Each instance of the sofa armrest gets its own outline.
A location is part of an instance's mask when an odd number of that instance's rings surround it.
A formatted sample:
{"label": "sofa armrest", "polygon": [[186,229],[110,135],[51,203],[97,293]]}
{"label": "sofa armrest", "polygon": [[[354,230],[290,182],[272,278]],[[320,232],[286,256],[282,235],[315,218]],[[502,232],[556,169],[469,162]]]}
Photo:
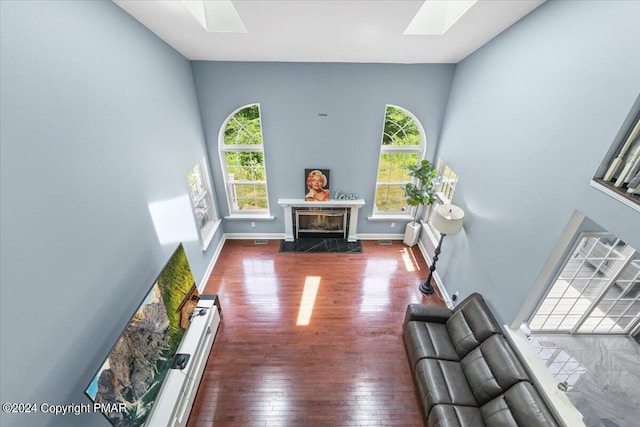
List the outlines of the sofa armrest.
{"label": "sofa armrest", "polygon": [[409,321],[417,321],[441,323],[446,323],[453,313],[453,311],[445,307],[436,306],[420,304],[409,304],[407,307],[403,324],[403,330]]}

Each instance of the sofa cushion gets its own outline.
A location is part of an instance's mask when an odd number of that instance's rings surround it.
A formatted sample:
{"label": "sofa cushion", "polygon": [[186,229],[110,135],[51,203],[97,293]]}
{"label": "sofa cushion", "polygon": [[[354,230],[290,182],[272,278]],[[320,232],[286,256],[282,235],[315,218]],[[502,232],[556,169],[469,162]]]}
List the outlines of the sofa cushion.
{"label": "sofa cushion", "polygon": [[423,304],[409,304],[406,309],[403,324],[403,328],[406,327],[407,323],[411,321],[419,321],[441,323],[446,323],[453,313],[453,311],[445,307]]}
{"label": "sofa cushion", "polygon": [[428,418],[428,427],[485,427],[481,412],[478,407],[442,404],[433,406]]}
{"label": "sofa cushion", "polygon": [[461,366],[460,362],[425,358],[418,361],[414,374],[425,413],[428,416],[433,406],[437,404],[448,404],[472,406],[478,406]]}
{"label": "sofa cushion", "polygon": [[477,402],[481,405],[503,393],[515,384],[530,379],[521,363],[502,335],[493,335],[462,359],[461,364],[465,376]]}
{"label": "sofa cushion", "polygon": [[554,427],[558,426],[551,414],[534,388],[529,382],[520,382],[513,386],[503,394],[483,405],[480,409],[485,423],[487,427],[501,427],[505,426],[532,427]]}
{"label": "sofa cushion", "polygon": [[459,357],[462,358],[486,339],[492,335],[497,334],[502,334],[500,328],[484,300],[480,294],[474,293],[461,302],[455,309],[453,314],[447,321],[447,328],[453,344]]}
{"label": "sofa cushion", "polygon": [[405,345],[407,350],[411,365],[412,370],[415,370],[416,363],[421,359],[426,357],[433,358],[458,361],[460,360],[452,344],[445,324],[439,323],[412,321],[406,325],[404,332]]}

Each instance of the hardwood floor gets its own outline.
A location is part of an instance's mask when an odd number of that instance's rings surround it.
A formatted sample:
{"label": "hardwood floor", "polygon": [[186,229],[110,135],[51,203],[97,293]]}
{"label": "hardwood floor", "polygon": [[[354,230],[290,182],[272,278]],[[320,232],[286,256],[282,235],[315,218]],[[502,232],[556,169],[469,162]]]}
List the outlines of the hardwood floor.
{"label": "hardwood floor", "polygon": [[223,318],[187,426],[423,426],[423,421],[401,334],[406,304],[418,302],[445,305],[438,291],[430,298],[423,297],[417,286],[428,275],[428,268],[417,246],[412,249],[395,240],[391,246],[379,245],[377,241],[363,241],[363,254],[319,254],[279,253],[279,241],[270,241],[265,245],[255,245],[253,241],[230,240],[226,242],[204,292],[219,294]]}

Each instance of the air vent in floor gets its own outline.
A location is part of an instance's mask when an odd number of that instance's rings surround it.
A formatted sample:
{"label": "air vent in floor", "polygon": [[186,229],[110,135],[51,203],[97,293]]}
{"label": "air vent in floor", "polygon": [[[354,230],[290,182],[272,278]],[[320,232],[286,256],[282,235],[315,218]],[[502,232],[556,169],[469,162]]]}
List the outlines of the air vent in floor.
{"label": "air vent in floor", "polygon": [[264,239],[258,239],[254,241],[255,246],[256,245],[266,245],[268,242],[268,240]]}
{"label": "air vent in floor", "polygon": [[392,241],[390,240],[379,240],[379,245],[392,245]]}
{"label": "air vent in floor", "polygon": [[555,342],[548,340],[536,340],[537,344],[542,348],[547,349],[554,349],[558,348],[558,346]]}

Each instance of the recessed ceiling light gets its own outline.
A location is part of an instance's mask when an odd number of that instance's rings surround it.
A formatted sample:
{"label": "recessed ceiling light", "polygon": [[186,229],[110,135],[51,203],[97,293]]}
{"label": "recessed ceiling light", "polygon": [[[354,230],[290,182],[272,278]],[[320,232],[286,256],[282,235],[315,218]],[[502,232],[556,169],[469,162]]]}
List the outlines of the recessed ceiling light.
{"label": "recessed ceiling light", "polygon": [[247,33],[247,29],[244,25],[231,0],[183,0],[183,2],[191,13],[205,29],[209,32],[238,33]]}
{"label": "recessed ceiling light", "polygon": [[426,0],[406,29],[403,34],[408,35],[444,35],[478,0]]}

